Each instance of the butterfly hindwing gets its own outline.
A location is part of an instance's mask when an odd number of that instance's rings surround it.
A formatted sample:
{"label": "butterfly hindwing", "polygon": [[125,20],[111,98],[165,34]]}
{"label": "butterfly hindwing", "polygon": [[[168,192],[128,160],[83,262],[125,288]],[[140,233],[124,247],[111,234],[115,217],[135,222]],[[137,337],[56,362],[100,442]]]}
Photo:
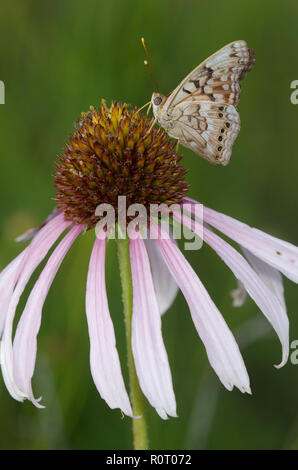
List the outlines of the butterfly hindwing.
{"label": "butterfly hindwing", "polygon": [[229,163],[233,144],[240,130],[240,120],[239,115],[235,107],[224,103],[196,102],[184,102],[175,106],[174,110],[176,115],[175,124],[172,129],[168,129],[168,134],[172,137],[178,139],[180,144],[194,151],[209,161],[214,164],[225,165]]}

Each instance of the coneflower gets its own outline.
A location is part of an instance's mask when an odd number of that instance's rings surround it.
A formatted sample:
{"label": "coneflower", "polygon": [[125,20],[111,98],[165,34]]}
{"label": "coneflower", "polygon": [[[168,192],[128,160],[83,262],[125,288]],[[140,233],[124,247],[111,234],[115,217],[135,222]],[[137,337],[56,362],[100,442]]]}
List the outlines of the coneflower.
{"label": "coneflower", "polygon": [[[181,157],[162,129],[152,129],[152,121],[129,106],[113,103],[110,108],[104,103],[98,108],[82,114],[59,160],[55,177],[57,207],[40,228],[30,231],[18,240],[32,239],[29,245],[1,272],[0,279],[1,311],[0,315],[1,349],[1,366],[7,389],[16,400],[30,399],[38,408],[42,406],[32,392],[31,382],[35,367],[37,340],[44,301],[61,262],[75,240],[83,231],[94,229],[101,219],[96,210],[101,203],[113,207],[116,222],[119,226],[118,199],[125,196],[127,205],[139,204],[149,210],[151,205],[161,204],[174,207],[172,221],[186,226],[202,236],[194,221],[198,218],[195,209],[199,203],[187,197],[188,186],[184,178],[186,171],[180,164]],[[124,302],[131,390],[131,402],[128,396],[122,375],[113,326],[109,311],[105,281],[105,250],[110,233],[105,226],[100,226],[95,237],[87,278],[86,310],[90,340],[90,359],[92,376],[99,393],[111,408],[119,408],[127,415],[134,417],[136,448],[146,448],[146,433],[140,417],[143,412],[137,380],[143,393],[161,417],[176,416],[176,405],[168,359],[162,336],[161,314],[168,309],[180,288],[188,304],[195,327],[204,344],[211,365],[225,387],[230,391],[235,386],[243,392],[251,393],[248,375],[240,351],[232,333],[200,280],[172,238],[167,235],[159,219],[149,215],[130,238],[120,237],[117,241]],[[220,213],[205,207],[200,222],[204,224],[203,240],[212,247],[233,272],[240,285],[235,303],[241,305],[244,291],[250,295],[272,325],[282,344],[282,360],[278,368],[286,363],[289,351],[289,330],[280,272],[297,283],[298,277],[298,249],[291,244],[273,237]],[[64,231],[64,236],[50,256],[30,294],[13,338],[13,323],[18,302],[32,274]],[[244,256],[213,231],[211,226],[237,242],[243,250]],[[144,228],[150,228],[152,239],[144,239]],[[182,218],[179,207],[187,211]]]}

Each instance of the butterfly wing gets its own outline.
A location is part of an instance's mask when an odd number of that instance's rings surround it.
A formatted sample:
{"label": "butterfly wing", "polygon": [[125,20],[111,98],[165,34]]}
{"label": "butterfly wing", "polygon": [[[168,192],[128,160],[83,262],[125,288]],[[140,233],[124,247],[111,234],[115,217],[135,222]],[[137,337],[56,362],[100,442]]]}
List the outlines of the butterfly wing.
{"label": "butterfly wing", "polygon": [[200,101],[194,102],[183,101],[173,108],[172,127],[167,129],[169,136],[178,139],[180,144],[192,150],[210,162],[217,165],[228,165],[232,150],[232,146],[240,130],[240,117],[235,107],[225,103],[218,103]]}
{"label": "butterfly wing", "polygon": [[254,54],[253,49],[249,49],[245,41],[240,40],[228,44],[208,58],[191,72],[168,97],[164,105],[165,112],[170,108],[184,101],[206,101],[226,103],[236,106],[240,96],[241,82],[247,72],[251,69],[254,64]]}

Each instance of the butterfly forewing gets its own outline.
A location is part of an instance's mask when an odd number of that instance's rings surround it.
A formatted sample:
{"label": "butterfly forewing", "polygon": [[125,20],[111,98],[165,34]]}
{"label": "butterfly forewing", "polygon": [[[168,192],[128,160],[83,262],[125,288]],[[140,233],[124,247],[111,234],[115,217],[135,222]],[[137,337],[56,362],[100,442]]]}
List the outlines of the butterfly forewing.
{"label": "butterfly forewing", "polygon": [[184,100],[198,100],[229,103],[237,106],[240,95],[241,82],[245,75],[252,67],[254,63],[254,55],[252,49],[248,49],[247,45],[245,41],[236,41],[224,47],[208,58],[190,73],[172,93],[168,98],[165,104],[166,109],[179,103]]}

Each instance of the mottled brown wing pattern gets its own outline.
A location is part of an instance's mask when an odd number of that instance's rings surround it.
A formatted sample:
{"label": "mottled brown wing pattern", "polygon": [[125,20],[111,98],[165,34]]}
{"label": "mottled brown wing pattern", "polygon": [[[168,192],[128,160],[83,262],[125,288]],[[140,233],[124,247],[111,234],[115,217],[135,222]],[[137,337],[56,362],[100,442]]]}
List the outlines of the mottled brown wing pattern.
{"label": "mottled brown wing pattern", "polygon": [[248,48],[245,41],[236,41],[224,47],[207,59],[189,74],[167,98],[159,93],[153,93],[151,101],[155,118],[161,126],[165,128],[169,136],[178,139],[180,144],[191,149],[204,158],[214,164],[225,165],[229,163],[233,144],[240,130],[240,119],[236,108],[240,96],[241,82],[246,73],[251,69],[254,63],[254,55],[253,50]]}
{"label": "mottled brown wing pattern", "polygon": [[222,102],[230,104],[237,105],[240,97],[241,82],[245,75],[254,66],[254,54],[253,49],[249,49],[245,41],[240,40],[230,43],[221,49],[207,59],[191,72],[171,94],[168,98],[164,105],[165,109],[172,107],[185,100],[192,101],[203,101]]}
{"label": "mottled brown wing pattern", "polygon": [[234,106],[223,103],[219,104],[211,102],[201,102],[183,102],[177,105],[173,108],[175,116],[173,127],[167,129],[169,136],[176,138],[184,146],[191,149],[210,162],[214,164],[223,165],[227,165],[231,156],[232,146],[240,130],[240,120],[239,115]]}

